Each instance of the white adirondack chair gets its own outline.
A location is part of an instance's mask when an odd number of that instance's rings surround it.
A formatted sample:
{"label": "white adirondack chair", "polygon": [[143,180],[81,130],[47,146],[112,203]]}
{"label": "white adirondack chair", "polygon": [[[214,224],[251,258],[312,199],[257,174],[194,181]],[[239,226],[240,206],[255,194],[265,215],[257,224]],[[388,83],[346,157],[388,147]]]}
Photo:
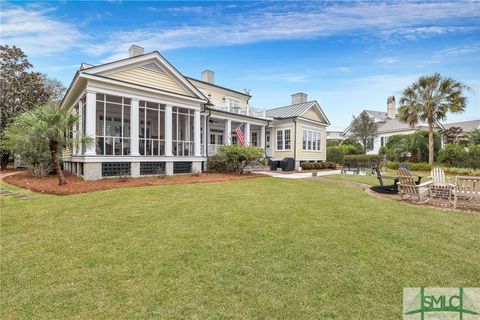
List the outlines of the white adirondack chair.
{"label": "white adirondack chair", "polygon": [[436,197],[448,196],[449,201],[451,200],[452,192],[454,185],[450,182],[450,178],[445,176],[443,169],[436,167],[431,170],[431,174],[430,178],[432,179],[431,196]]}
{"label": "white adirondack chair", "polygon": [[473,198],[480,198],[480,177],[457,176],[455,186],[453,191],[454,199],[453,203],[455,209],[457,206],[458,197],[464,197],[470,200]]}

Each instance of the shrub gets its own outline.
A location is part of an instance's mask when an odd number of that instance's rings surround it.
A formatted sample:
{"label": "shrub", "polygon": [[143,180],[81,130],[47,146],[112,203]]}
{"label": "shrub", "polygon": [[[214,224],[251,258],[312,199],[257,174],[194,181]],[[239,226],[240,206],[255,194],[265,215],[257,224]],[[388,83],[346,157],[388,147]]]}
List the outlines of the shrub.
{"label": "shrub", "polygon": [[342,163],[343,161],[343,157],[346,155],[354,154],[358,154],[362,153],[362,150],[352,145],[340,145],[342,146],[332,147],[327,147],[327,161],[332,162],[338,163]]}
{"label": "shrub", "polygon": [[227,171],[239,173],[243,173],[245,167],[251,164],[260,160],[264,155],[264,149],[252,146],[230,145],[223,145],[219,150],[219,154],[225,158]]}
{"label": "shrub", "polygon": [[367,162],[378,163],[376,164],[383,162],[383,156],[379,155],[373,155],[363,154],[361,155],[348,155],[344,156],[344,162]]}
{"label": "shrub", "polygon": [[428,171],[432,170],[432,166],[427,163],[421,162],[423,163],[409,163],[410,166],[413,171]]}
{"label": "shrub", "polygon": [[468,160],[467,162],[468,166],[474,169],[479,169],[480,167],[480,144],[474,145],[473,144],[468,146]]}
{"label": "shrub", "polygon": [[208,172],[217,173],[225,173],[230,171],[228,167],[227,161],[225,157],[226,156],[224,156],[220,154],[217,154],[210,157],[209,156],[208,163]]}
{"label": "shrub", "polygon": [[312,168],[312,163],[310,162],[302,162],[301,165],[300,165],[303,170],[311,170]]}
{"label": "shrub", "polygon": [[27,165],[27,170],[29,173],[31,175],[38,178],[41,178],[46,176],[52,172],[54,168],[52,164],[48,162],[41,162],[43,163],[31,164]]}
{"label": "shrub", "polygon": [[388,161],[386,165],[387,167],[388,168],[394,170],[398,170],[400,164],[399,162],[391,161],[389,163]]}
{"label": "shrub", "polygon": [[438,162],[447,166],[458,167],[464,167],[467,163],[467,159],[468,155],[464,147],[454,144],[446,144],[443,150],[440,151],[438,159]]}
{"label": "shrub", "polygon": [[325,162],[328,169],[336,169],[336,163],[332,162]]}

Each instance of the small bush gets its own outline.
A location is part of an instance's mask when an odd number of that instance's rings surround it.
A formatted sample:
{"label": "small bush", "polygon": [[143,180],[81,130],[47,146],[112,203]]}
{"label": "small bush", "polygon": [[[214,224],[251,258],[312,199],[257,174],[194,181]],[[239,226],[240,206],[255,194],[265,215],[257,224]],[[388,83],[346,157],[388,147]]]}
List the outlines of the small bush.
{"label": "small bush", "polygon": [[474,169],[480,169],[480,144],[474,145],[473,144],[468,146],[468,158],[467,163],[468,167],[470,167]]}
{"label": "small bush", "polygon": [[35,177],[40,178],[44,177],[53,172],[54,168],[52,164],[50,163],[44,162],[46,163],[40,163],[29,165],[27,166],[27,170],[29,174]]}
{"label": "small bush", "polygon": [[389,163],[388,161],[386,165],[387,167],[388,168],[394,170],[398,170],[400,164],[399,162],[391,161]]}
{"label": "small bush", "polygon": [[410,166],[413,171],[428,171],[432,170],[432,166],[427,163],[409,163]]}
{"label": "small bush", "polygon": [[166,173],[164,168],[160,167],[158,167],[157,169],[156,167],[155,173],[158,178],[162,179],[166,177]]}
{"label": "small bush", "polygon": [[326,165],[328,169],[336,169],[337,165],[336,167],[336,163],[332,162],[326,162]]}
{"label": "small bush", "polygon": [[130,173],[127,171],[122,171],[120,172],[118,177],[121,182],[128,182],[129,176],[130,178]]}
{"label": "small bush", "polygon": [[199,177],[201,176],[201,172],[197,170],[193,169],[191,173],[191,176],[195,177]]}
{"label": "small bush", "polygon": [[217,173],[224,173],[229,172],[228,164],[227,163],[226,159],[223,155],[217,154],[208,158],[208,172]]}
{"label": "small bush", "polygon": [[467,160],[468,156],[467,152],[464,147],[454,144],[446,144],[443,150],[440,151],[438,159],[438,162],[446,166],[457,167],[463,167],[467,165]]}

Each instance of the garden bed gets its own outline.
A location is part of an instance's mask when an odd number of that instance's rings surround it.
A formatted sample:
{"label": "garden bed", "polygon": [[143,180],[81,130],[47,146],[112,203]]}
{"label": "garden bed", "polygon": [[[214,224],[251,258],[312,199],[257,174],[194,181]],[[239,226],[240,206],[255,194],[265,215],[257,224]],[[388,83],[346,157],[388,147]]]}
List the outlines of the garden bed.
{"label": "garden bed", "polygon": [[162,185],[185,184],[222,182],[224,181],[245,179],[262,177],[261,175],[249,174],[226,174],[204,173],[197,176],[191,175],[168,176],[163,178],[157,177],[130,178],[125,182],[117,178],[110,178],[94,181],[85,181],[81,178],[70,175],[66,175],[67,184],[62,186],[58,185],[58,177],[53,175],[42,178],[36,178],[29,175],[28,172],[21,172],[5,177],[3,180],[8,183],[26,189],[37,192],[60,195],[76,194],[104,190],[119,188]]}

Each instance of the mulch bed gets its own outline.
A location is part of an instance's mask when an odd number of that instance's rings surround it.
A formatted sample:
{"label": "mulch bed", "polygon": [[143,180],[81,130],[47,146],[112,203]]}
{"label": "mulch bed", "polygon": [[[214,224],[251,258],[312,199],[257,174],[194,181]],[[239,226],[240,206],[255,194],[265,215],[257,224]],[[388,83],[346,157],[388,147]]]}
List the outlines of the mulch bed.
{"label": "mulch bed", "polygon": [[122,181],[118,178],[111,178],[94,181],[86,181],[73,175],[66,175],[67,184],[62,186],[58,185],[58,180],[57,176],[48,176],[40,179],[31,176],[25,171],[3,178],[4,181],[10,184],[33,191],[37,192],[60,195],[65,195],[83,193],[104,190],[119,188],[147,186],[183,184],[206,183],[221,182],[235,180],[239,180],[262,177],[264,176],[253,174],[245,174],[241,175],[235,174],[224,174],[204,173],[198,176],[188,175],[169,176],[164,178],[156,177],[130,178],[126,182]]}

